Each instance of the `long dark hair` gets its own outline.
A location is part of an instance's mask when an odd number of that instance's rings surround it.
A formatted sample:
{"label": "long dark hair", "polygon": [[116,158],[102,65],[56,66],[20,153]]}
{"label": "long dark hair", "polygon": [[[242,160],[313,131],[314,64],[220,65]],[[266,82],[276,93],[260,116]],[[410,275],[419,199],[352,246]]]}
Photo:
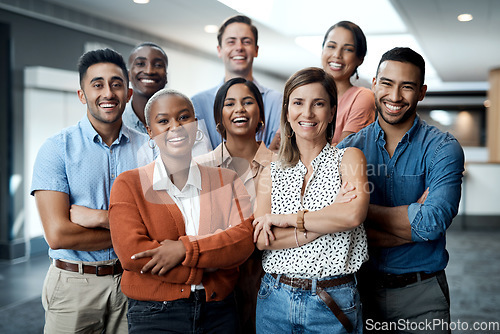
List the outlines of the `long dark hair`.
{"label": "long dark hair", "polygon": [[228,90],[232,86],[236,84],[243,84],[249,88],[256,101],[259,111],[260,121],[258,126],[256,129],[256,133],[263,130],[265,126],[265,122],[264,105],[262,95],[257,87],[253,82],[240,77],[236,77],[231,79],[227,81],[221,86],[217,92],[214,102],[214,117],[217,129],[217,130],[221,135],[223,139],[226,139],[226,130],[223,124],[222,119],[222,115],[224,106],[224,102],[226,98]]}

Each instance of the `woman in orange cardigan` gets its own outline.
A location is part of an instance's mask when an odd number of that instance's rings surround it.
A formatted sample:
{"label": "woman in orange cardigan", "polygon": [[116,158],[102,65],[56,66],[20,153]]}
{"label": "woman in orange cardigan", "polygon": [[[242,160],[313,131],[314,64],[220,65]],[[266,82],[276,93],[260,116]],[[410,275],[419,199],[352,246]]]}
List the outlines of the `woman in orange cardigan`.
{"label": "woman in orange cardigan", "polygon": [[254,248],[252,240],[252,213],[249,196],[239,178],[233,171],[197,165],[191,159],[191,150],[196,137],[196,125],[194,111],[191,101],[184,94],[171,90],[165,89],[156,93],[146,104],[145,111],[148,132],[151,138],[150,144],[156,143],[160,152],[159,157],[149,165],[123,173],[115,180],[111,193],[109,214],[111,234],[114,248],[124,268],[121,284],[122,291],[129,299],[128,321],[130,333],[168,333],[201,332],[234,333],[239,331],[233,290],[238,278],[238,268],[251,254]]}

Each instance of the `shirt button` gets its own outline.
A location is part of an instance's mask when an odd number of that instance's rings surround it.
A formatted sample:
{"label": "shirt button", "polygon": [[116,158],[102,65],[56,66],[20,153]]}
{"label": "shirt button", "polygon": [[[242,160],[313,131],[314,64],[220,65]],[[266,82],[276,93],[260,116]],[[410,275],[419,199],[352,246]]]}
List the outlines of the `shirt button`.
{"label": "shirt button", "polygon": [[115,178],[115,174],[112,174],[111,177],[114,178]]}
{"label": "shirt button", "polygon": [[181,292],[185,291],[183,290],[185,289],[181,289]]}
{"label": "shirt button", "polygon": [[113,152],[112,148],[111,150],[110,148],[110,154],[114,153]]}

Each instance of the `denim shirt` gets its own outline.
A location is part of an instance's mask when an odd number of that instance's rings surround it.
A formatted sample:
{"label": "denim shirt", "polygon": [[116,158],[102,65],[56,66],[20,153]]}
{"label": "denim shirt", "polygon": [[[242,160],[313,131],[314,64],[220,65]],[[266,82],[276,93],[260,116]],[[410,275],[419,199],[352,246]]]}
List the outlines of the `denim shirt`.
{"label": "denim shirt", "polygon": [[[264,141],[267,147],[268,147],[274,137],[276,132],[279,128],[280,122],[282,103],[282,94],[276,91],[262,86],[254,80],[253,82],[258,88],[262,95],[264,105],[265,123],[264,131],[257,133],[256,138],[257,141]],[[197,118],[205,121],[206,126],[210,139],[213,148],[215,148],[221,143],[222,137],[217,131],[214,116],[214,103],[216,94],[219,88],[223,85],[224,81],[221,81],[219,85],[208,90],[199,93],[193,96],[192,100]]]}
{"label": "denim shirt", "polygon": [[[110,147],[106,144],[92,126],[86,114],[76,125],[64,129],[59,133],[47,139],[40,149],[34,165],[31,189],[31,194],[38,190],[47,190],[68,193],[70,205],[75,204],[93,209],[108,210],[109,200],[110,191],[114,181],[119,174],[125,171],[142,166],[153,161],[154,152],[147,144],[149,137],[123,125],[117,138]],[[117,258],[113,248],[94,251],[81,251],[65,249],[49,249],[49,256],[54,259],[91,262],[111,260]]]}
{"label": "denim shirt", "polygon": [[[354,146],[362,150],[366,157],[368,178],[371,193],[370,203],[382,206],[391,207],[408,205],[407,215],[411,226],[412,243],[390,248],[369,247],[369,267],[379,272],[397,274],[420,271],[433,272],[444,269],[448,262],[449,257],[445,247],[445,233],[457,213],[461,194],[461,185],[464,168],[464,155],[461,146],[453,136],[427,124],[417,116],[411,128],[402,138],[391,157],[385,148],[385,134],[377,121],[343,140],[337,147],[341,148]],[[428,187],[429,189],[428,197],[422,205],[416,202]]]}

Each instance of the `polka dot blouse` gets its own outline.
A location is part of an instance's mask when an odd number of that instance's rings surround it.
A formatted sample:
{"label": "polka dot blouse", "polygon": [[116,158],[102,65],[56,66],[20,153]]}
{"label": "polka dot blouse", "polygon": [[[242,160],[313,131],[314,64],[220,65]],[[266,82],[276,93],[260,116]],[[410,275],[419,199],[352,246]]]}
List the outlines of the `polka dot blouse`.
{"label": "polka dot blouse", "polygon": [[[263,267],[266,272],[286,275],[292,277],[321,278],[352,273],[356,272],[368,257],[366,235],[363,225],[352,230],[324,235],[300,247],[277,250],[265,250],[263,256]],[[312,162],[313,172],[308,182],[301,200],[301,189],[307,170],[306,166],[300,161],[293,167],[281,168],[280,162],[271,162],[272,198],[272,214],[285,214],[296,213],[300,210],[306,209],[310,211],[320,210],[334,202],[341,185],[342,181],[339,169],[345,149],[340,150],[328,144]]]}

